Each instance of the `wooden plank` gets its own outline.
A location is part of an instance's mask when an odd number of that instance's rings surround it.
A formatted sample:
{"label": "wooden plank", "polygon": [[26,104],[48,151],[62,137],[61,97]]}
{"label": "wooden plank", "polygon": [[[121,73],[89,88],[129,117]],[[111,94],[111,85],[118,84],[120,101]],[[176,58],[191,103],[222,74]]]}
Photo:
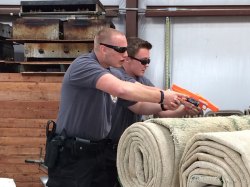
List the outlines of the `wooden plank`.
{"label": "wooden plank", "polygon": [[[1,177],[12,178],[13,178],[17,187],[42,187],[41,184],[40,178],[41,176],[45,176],[48,174],[46,173],[45,173],[41,170],[40,170],[39,166],[31,166],[33,167],[31,170],[30,166],[17,165],[13,166],[11,165],[10,167],[6,165],[1,165],[0,163],[0,166],[5,168],[7,167],[8,169],[0,170]],[[9,173],[11,172],[7,172],[11,170],[13,172]]]}
{"label": "wooden plank", "polygon": [[42,176],[46,176],[47,174],[43,172],[40,171],[38,167],[37,169],[37,172],[33,173],[28,173],[30,174],[24,173],[16,173],[12,174],[10,173],[6,173],[2,175],[1,176],[1,177],[10,178],[14,178],[15,180],[15,182],[39,182],[40,180],[39,178]]}
{"label": "wooden plank", "polygon": [[17,187],[44,187],[44,185],[40,182],[29,182],[31,183],[23,182],[15,182]]}
{"label": "wooden plank", "polygon": [[35,129],[19,128],[0,128],[0,137],[44,137],[46,136],[45,131],[45,129]]}
{"label": "wooden plank", "polygon": [[62,75],[62,76],[66,73],[64,72],[40,72],[32,71],[28,71],[26,72],[21,72],[24,76],[27,75],[25,76],[29,76],[44,75]]}
{"label": "wooden plank", "polygon": [[14,138],[10,137],[0,137],[0,146],[9,146],[26,147],[31,147],[31,143],[32,143],[32,147],[41,147],[45,146],[46,138],[45,140],[45,136],[44,138],[30,137],[18,137]]}
{"label": "wooden plank", "polygon": [[46,83],[28,82],[1,82],[0,87],[0,91],[7,91],[7,90],[11,92],[17,91],[34,92],[39,92],[43,91],[50,92],[55,92],[59,93],[61,88],[61,83]]}
{"label": "wooden plank", "polygon": [[29,174],[27,173],[32,173],[37,172],[37,170],[38,166],[36,165],[27,164],[23,163],[25,164],[0,164],[0,173],[25,173]]}
{"label": "wooden plank", "polygon": [[25,159],[38,159],[40,155],[41,151],[44,155],[44,146],[40,147],[38,146],[34,146],[31,144],[27,147],[19,147],[15,145],[5,146],[0,146],[0,160],[4,159],[4,157],[8,157],[10,156],[15,157],[22,156],[20,157],[25,157]]}
{"label": "wooden plank", "polygon": [[0,82],[28,82],[51,83],[61,83],[63,79],[63,75],[59,74],[39,75],[24,75],[20,73],[0,73]]}
{"label": "wooden plank", "polygon": [[[34,129],[35,128],[41,129],[45,129],[48,119],[26,119],[8,118],[0,118],[0,128],[30,128]],[[14,117],[13,115],[12,117]],[[54,118],[53,120],[55,120]]]}
{"label": "wooden plank", "polygon": [[57,116],[59,106],[59,102],[57,101],[36,101],[32,102],[32,101],[27,102],[17,101],[0,101],[0,106],[1,106],[0,110],[0,114],[1,118],[9,118],[13,117],[18,118],[35,119],[33,118],[42,119],[55,119]]}
{"label": "wooden plank", "polygon": [[8,155],[9,156],[4,155],[0,155],[1,156],[0,159],[0,164],[24,164],[26,159],[38,160],[38,157],[40,160],[39,155],[40,154],[36,155],[35,155],[31,157],[31,156],[26,155],[22,156]]}
{"label": "wooden plank", "polygon": [[50,101],[48,100],[58,101],[60,98],[61,83],[41,83],[27,82],[23,83],[19,82],[1,82],[0,87],[0,100],[5,101],[19,100],[24,101],[35,100],[39,100]]}

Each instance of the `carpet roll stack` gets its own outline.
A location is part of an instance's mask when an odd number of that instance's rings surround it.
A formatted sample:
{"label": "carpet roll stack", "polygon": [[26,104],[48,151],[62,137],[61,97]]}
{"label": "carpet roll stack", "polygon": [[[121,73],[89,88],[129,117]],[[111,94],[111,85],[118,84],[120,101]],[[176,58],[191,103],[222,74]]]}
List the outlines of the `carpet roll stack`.
{"label": "carpet roll stack", "polygon": [[243,130],[245,131],[229,132],[197,133],[187,144],[180,162],[180,187],[199,187],[212,186],[235,187],[250,187],[250,130]]}
{"label": "carpet roll stack", "polygon": [[[231,116],[229,117],[215,117],[193,118],[162,118],[152,119],[142,122],[135,123],[125,130],[118,144],[117,165],[119,177],[123,187],[180,187],[179,172],[179,164],[187,142],[197,133],[216,132],[224,131],[225,132],[245,130],[250,129],[250,116]],[[219,181],[213,186],[219,185]]]}

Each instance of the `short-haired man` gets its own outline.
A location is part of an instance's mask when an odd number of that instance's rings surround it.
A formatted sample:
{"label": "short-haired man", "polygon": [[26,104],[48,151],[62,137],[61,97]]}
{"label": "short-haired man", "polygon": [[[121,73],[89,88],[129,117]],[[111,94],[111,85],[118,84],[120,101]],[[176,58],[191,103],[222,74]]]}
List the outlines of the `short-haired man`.
{"label": "short-haired man", "polygon": [[[52,151],[54,155],[58,155],[55,166],[48,168],[49,179],[47,183],[47,187],[111,187],[107,183],[107,177],[105,172],[104,151],[106,144],[106,139],[111,127],[111,118],[112,104],[111,95],[128,100],[159,103],[167,109],[175,109],[179,106],[181,101],[186,99],[186,96],[170,91],[166,91],[158,89],[150,89],[138,84],[123,81],[117,78],[110,73],[110,67],[121,67],[127,57],[127,40],[124,34],[114,29],[106,28],[96,34],[94,41],[94,49],[91,53],[82,55],[76,58],[69,67],[64,76],[61,93],[61,98],[56,131],[57,135],[65,137],[63,144],[60,144],[59,149],[52,147],[48,153]],[[58,136],[51,140],[57,141]],[[156,104],[160,107],[160,104]]]}
{"label": "short-haired man", "polygon": [[[181,103],[185,105],[181,105],[175,110],[167,110],[163,107],[159,107],[159,105],[155,103],[145,102],[140,102],[130,101],[118,98],[112,114],[112,127],[110,132],[109,137],[112,141],[106,152],[107,170],[109,177],[110,186],[119,186],[117,173],[116,168],[116,150],[120,137],[126,128],[132,124],[136,122],[141,121],[142,115],[150,115],[154,114],[160,117],[182,117],[186,115],[198,115],[201,111],[200,109],[187,102],[183,101]],[[144,74],[150,62],[150,51],[152,46],[149,42],[136,37],[128,38],[128,57],[123,64],[121,68],[111,68],[111,72],[117,77],[122,80],[135,83],[144,85],[148,87],[154,87],[150,80],[145,77]]]}

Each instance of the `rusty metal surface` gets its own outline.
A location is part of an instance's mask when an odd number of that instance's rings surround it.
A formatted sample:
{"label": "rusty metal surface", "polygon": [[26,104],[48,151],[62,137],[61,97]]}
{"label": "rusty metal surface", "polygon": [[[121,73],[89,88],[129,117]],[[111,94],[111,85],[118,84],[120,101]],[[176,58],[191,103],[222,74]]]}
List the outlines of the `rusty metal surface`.
{"label": "rusty metal surface", "polygon": [[14,60],[14,49],[12,44],[4,43],[0,43],[0,59],[2,60],[6,60],[10,61]]}
{"label": "rusty metal surface", "polygon": [[[46,61],[42,61],[40,58],[39,63],[40,64],[48,65],[53,64],[53,65],[56,64],[62,65],[60,64],[64,65],[71,64],[72,62],[72,60],[62,61],[64,60],[56,61],[57,60],[49,61],[44,60]],[[26,65],[24,64],[28,65],[26,64],[33,65],[38,64],[38,62],[36,61],[27,61],[23,62],[20,62],[20,64],[23,64]]]}
{"label": "rusty metal surface", "polygon": [[7,39],[5,40],[9,42],[13,42],[13,41],[21,44],[28,43],[84,43],[82,42],[87,43],[93,43],[93,39],[77,40],[53,40],[37,39]]}
{"label": "rusty metal surface", "polygon": [[12,38],[12,27],[10,25],[6,24],[4,24],[0,23],[0,38]]}
{"label": "rusty metal surface", "polygon": [[13,39],[23,39],[46,40],[59,40],[60,38],[60,20],[58,19],[26,19],[20,18],[13,22]]}
{"label": "rusty metal surface", "polygon": [[54,65],[38,64],[21,64],[20,67],[20,72],[23,73],[53,73],[53,74],[56,73],[62,73],[66,72],[66,71],[69,66],[69,63],[68,65],[52,64]]}
{"label": "rusty metal surface", "polygon": [[31,1],[21,1],[21,15],[37,15],[35,14],[43,15],[44,13],[49,14],[67,14],[69,11],[72,15],[81,14],[93,14],[100,15],[105,11],[103,6],[101,2],[98,0],[83,0],[85,1],[80,0],[76,0],[72,1],[65,0],[63,1],[35,1],[37,2]]}
{"label": "rusty metal surface", "polygon": [[[0,5],[0,20],[2,19],[6,21],[6,20],[10,20],[13,21],[18,18],[21,11],[21,5]],[[105,6],[101,8],[104,9],[106,13],[105,12],[105,17],[117,17],[119,14],[119,7],[117,6],[107,5],[109,6]],[[36,3],[38,2],[36,1],[32,1]]]}
{"label": "rusty metal surface", "polygon": [[86,20],[71,20],[73,19],[66,21],[63,24],[64,41],[65,40],[87,40],[94,39],[94,37],[97,33],[99,31],[103,28],[106,27],[114,27],[112,22],[110,22],[104,19]]}
{"label": "rusty metal surface", "polygon": [[71,58],[75,58],[81,54],[86,53],[92,50],[93,48],[93,43],[25,43],[24,46],[24,54],[25,58],[65,58],[63,59]]}

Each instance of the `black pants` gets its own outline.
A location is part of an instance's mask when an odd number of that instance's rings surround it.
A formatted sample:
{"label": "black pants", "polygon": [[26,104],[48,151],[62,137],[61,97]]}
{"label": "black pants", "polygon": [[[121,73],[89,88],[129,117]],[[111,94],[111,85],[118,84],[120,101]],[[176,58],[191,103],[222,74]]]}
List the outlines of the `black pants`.
{"label": "black pants", "polygon": [[111,187],[119,187],[121,186],[119,181],[118,178],[119,178],[118,175],[116,163],[117,153],[117,146],[113,146],[112,144],[107,146],[105,150],[105,158],[106,170],[108,177],[108,183],[110,186]]}
{"label": "black pants", "polygon": [[78,155],[72,155],[71,149],[64,149],[59,155],[58,161],[55,168],[48,170],[49,179],[47,183],[47,187],[111,187],[108,181],[105,163],[104,149],[98,149],[95,151],[91,150],[91,151],[86,150],[82,152]]}

